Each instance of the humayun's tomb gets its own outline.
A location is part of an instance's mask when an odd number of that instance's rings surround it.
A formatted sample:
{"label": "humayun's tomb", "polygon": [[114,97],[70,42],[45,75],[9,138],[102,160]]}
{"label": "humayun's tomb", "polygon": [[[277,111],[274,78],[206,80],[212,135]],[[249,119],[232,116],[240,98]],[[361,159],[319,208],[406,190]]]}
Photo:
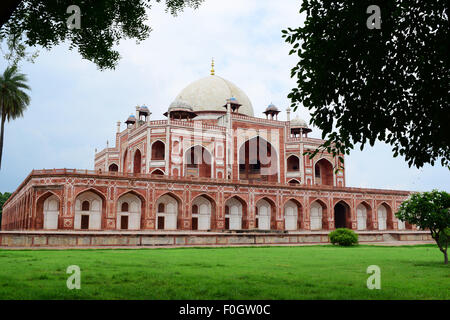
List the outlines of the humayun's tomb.
{"label": "humayun's tomb", "polygon": [[289,107],[287,111],[287,121],[278,120],[279,109],[271,103],[264,112],[264,117],[255,116],[251,102],[245,93],[233,83],[216,75],[213,68],[210,75],[190,84],[180,92],[164,114],[166,120],[151,120],[151,110],[145,106],[137,107],[125,121],[126,127],[123,131],[118,121],[115,144],[95,153],[95,170],[61,169],[33,170],[4,205],[0,246],[93,245],[224,244],[327,242],[328,231],[340,227],[350,228],[358,232],[362,241],[382,241],[387,239],[408,240],[430,240],[428,233],[396,219],[395,213],[400,204],[410,195],[409,191],[387,190],[346,187],[345,170],[337,158],[325,152],[311,159],[304,152],[315,150],[324,140],[308,137],[311,131],[306,122],[297,117],[291,119]]}

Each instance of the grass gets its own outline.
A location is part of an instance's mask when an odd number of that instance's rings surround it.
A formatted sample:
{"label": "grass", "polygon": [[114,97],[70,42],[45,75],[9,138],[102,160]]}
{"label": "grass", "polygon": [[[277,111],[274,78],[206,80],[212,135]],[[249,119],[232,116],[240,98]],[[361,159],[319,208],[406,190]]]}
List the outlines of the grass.
{"label": "grass", "polygon": [[[435,245],[388,247],[362,245],[350,248],[327,246],[281,247],[145,249],[98,250],[0,250],[0,299],[450,299],[450,267],[443,264],[443,256]],[[70,265],[78,265],[81,269],[81,290],[68,290],[66,286],[66,268]],[[374,264],[381,268],[381,290],[369,290],[366,286],[368,266]]]}

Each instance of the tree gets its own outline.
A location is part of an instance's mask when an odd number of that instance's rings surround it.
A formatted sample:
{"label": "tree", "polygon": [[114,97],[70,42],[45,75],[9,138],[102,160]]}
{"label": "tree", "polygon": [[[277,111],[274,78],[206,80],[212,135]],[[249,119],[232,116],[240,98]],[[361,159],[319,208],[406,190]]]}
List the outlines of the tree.
{"label": "tree", "polygon": [[[138,42],[147,39],[152,28],[145,24],[147,17],[146,11],[151,7],[151,0],[37,0],[1,0],[0,5],[0,41],[5,40],[19,45],[23,43],[30,47],[39,46],[48,49],[65,41],[70,44],[70,49],[77,48],[82,57],[93,62],[101,69],[114,68],[119,60],[119,53],[112,48],[122,39],[134,39]],[[197,8],[203,0],[165,0],[166,10],[175,15],[187,7]],[[80,9],[80,28],[69,28],[67,23],[69,18],[76,12],[67,9],[74,4]],[[158,3],[163,0],[154,0]]]}
{"label": "tree", "polygon": [[11,195],[12,194],[8,192],[4,192],[3,195],[0,191],[0,228],[1,230],[2,213],[2,209],[4,204],[8,199]]}
{"label": "tree", "polygon": [[30,90],[29,86],[26,84],[27,80],[26,75],[19,73],[16,66],[6,67],[6,69],[0,77],[0,111],[1,115],[0,148],[0,169],[1,167],[2,154],[4,138],[4,127],[6,120],[10,121],[23,116],[23,114],[30,102],[30,98],[24,90]]}
{"label": "tree", "polygon": [[23,39],[16,39],[12,37],[8,37],[5,41],[1,41],[3,39],[0,39],[0,49],[3,55],[3,58],[7,61],[9,66],[18,65],[21,60],[24,60],[28,62],[34,63],[35,59],[39,56],[39,50],[35,50],[32,52],[30,52],[28,46],[25,44]]}
{"label": "tree", "polygon": [[375,28],[372,11],[366,12],[373,1],[363,0],[335,0],[331,1],[303,0],[300,13],[307,15],[303,26],[282,31],[285,41],[293,46],[289,53],[298,55],[299,61],[291,71],[291,77],[296,79],[297,85],[288,95],[294,110],[301,104],[311,112],[311,123],[322,130],[322,135],[327,141],[310,156],[325,149],[334,154],[348,154],[355,144],[360,143],[361,151],[368,142],[372,146],[376,140],[391,144],[394,157],[403,155],[409,166],[421,167],[427,163],[433,164],[440,159],[442,165],[450,168],[450,115],[448,108],[450,104],[450,60],[448,56],[449,29],[447,1],[431,1],[381,0],[376,3],[380,7],[381,21],[380,29]]}
{"label": "tree", "polygon": [[415,193],[410,196],[410,198],[402,203],[396,215],[399,219],[418,226],[422,229],[429,229],[432,237],[436,242],[440,250],[444,255],[444,263],[448,265],[448,259],[447,250],[450,237],[450,194],[446,192],[434,190],[431,192]]}

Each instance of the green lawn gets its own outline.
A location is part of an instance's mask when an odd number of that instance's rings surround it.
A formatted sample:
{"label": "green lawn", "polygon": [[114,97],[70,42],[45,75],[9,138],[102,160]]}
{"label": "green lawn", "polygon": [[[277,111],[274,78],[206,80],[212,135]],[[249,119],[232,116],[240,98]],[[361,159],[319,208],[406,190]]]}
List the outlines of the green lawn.
{"label": "green lawn", "polygon": [[[0,250],[0,299],[450,299],[450,267],[443,265],[443,256],[435,245],[391,247],[370,246],[364,245],[351,248],[345,248],[329,246],[225,248],[138,249],[107,250]],[[68,290],[66,286],[66,268],[70,265],[78,265],[81,269],[81,290]],[[368,290],[365,282],[369,276],[366,272],[367,267],[374,264],[381,268],[381,290]]]}

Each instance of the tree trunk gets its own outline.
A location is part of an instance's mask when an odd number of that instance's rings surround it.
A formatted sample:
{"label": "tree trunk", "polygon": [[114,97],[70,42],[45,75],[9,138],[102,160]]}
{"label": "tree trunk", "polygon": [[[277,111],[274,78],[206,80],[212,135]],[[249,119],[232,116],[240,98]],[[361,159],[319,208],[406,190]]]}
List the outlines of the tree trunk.
{"label": "tree trunk", "polygon": [[[430,229],[431,235],[434,240],[435,240],[437,245],[439,249],[444,255],[444,264],[448,265],[448,255],[447,251],[448,247],[448,242],[446,242],[445,247],[444,247],[440,241],[440,233],[439,231],[435,231],[432,229]],[[448,241],[447,239],[445,240]]]}
{"label": "tree trunk", "polygon": [[6,119],[6,115],[3,111],[2,113],[2,116],[0,122],[1,120],[0,143],[0,168],[1,170],[2,154],[3,147],[4,135],[4,126]]}

